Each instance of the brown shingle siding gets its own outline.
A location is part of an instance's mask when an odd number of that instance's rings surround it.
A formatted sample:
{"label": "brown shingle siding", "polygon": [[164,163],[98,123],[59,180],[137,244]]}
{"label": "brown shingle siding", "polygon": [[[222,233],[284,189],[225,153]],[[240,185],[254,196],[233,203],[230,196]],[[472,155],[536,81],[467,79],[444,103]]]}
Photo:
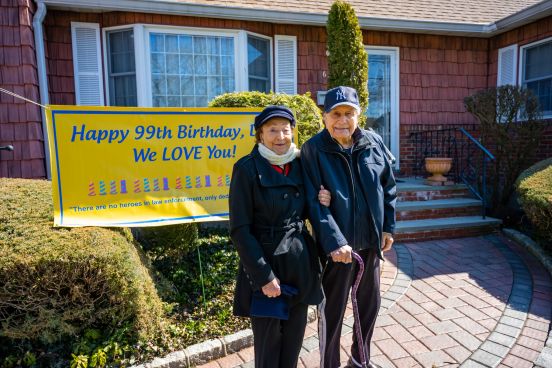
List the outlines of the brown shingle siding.
{"label": "brown shingle siding", "polygon": [[[34,52],[34,36],[31,25],[35,5],[30,1],[3,0],[0,22],[0,86],[35,101],[39,99],[36,65],[36,58]],[[14,146],[14,152],[0,152],[0,176],[38,178],[45,177],[43,137],[40,112],[37,106],[23,101],[2,93],[0,97],[0,145],[10,144]]]}

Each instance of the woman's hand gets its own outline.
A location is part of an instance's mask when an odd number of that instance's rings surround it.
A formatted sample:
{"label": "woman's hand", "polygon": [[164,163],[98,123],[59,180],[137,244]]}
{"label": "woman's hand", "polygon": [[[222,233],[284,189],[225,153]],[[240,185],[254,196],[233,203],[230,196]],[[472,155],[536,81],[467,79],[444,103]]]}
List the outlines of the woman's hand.
{"label": "woman's hand", "polygon": [[276,278],[262,287],[262,292],[268,297],[276,297],[280,296],[281,292],[280,288],[280,284],[279,280]]}
{"label": "woman's hand", "polygon": [[331,198],[331,193],[322,186],[324,185],[321,185],[320,188],[318,195],[319,202],[324,206],[328,207],[330,206]]}

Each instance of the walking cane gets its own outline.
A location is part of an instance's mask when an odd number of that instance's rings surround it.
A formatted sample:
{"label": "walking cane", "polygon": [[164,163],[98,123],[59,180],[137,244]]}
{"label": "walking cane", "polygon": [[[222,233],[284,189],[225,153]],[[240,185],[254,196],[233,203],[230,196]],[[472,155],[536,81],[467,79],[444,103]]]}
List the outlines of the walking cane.
{"label": "walking cane", "polygon": [[357,300],[357,291],[362,277],[364,272],[364,263],[360,255],[353,251],[352,254],[353,258],[355,258],[359,265],[359,270],[355,281],[352,287],[351,297],[353,309],[354,319],[355,322],[354,325],[356,327],[355,332],[357,338],[358,344],[360,347],[359,351],[361,362],[362,368],[367,368],[366,354],[363,336],[361,326]]}

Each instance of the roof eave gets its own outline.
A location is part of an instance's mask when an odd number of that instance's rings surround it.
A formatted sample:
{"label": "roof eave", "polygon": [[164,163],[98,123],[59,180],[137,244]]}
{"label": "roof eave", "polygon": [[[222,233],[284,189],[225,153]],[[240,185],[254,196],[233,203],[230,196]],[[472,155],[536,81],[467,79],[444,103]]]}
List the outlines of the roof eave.
{"label": "roof eave", "polygon": [[[191,16],[242,20],[286,24],[293,24],[317,26],[326,26],[327,14],[267,10],[195,4],[188,4],[173,0],[156,1],[142,0],[38,0],[50,7],[67,10],[96,12],[111,11],[127,11]],[[516,27],[552,14],[552,0],[547,0],[503,19],[495,23],[487,24],[441,22],[426,20],[413,20],[391,19],[368,17],[359,17],[359,23],[362,29],[402,32],[440,34],[463,36],[490,37]]]}
{"label": "roof eave", "polygon": [[492,33],[496,34],[503,33],[507,31],[521,26],[526,24],[543,18],[552,15],[552,0],[545,0],[504,18],[493,23],[497,29]]}

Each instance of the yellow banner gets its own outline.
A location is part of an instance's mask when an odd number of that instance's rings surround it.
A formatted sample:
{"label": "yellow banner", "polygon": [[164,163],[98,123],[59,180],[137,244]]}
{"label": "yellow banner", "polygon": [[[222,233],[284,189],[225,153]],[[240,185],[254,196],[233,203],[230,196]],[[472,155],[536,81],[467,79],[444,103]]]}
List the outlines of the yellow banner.
{"label": "yellow banner", "polygon": [[55,226],[156,226],[187,222],[224,220],[228,218],[228,194],[232,168],[236,160],[250,152],[254,144],[254,118],[262,110],[255,108],[224,109],[206,108],[126,108],[104,107],[50,106],[48,113],[48,132],[51,161]]}

